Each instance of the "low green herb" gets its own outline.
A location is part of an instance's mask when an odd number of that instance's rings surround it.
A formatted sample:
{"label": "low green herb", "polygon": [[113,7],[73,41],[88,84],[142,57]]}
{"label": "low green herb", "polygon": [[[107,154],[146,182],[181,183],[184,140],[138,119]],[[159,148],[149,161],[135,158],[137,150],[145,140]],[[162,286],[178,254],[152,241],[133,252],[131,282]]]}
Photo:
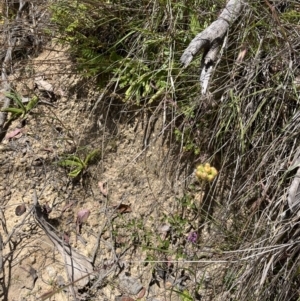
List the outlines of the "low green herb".
{"label": "low green herb", "polygon": [[71,178],[75,178],[79,176],[83,171],[87,169],[89,165],[99,158],[100,152],[99,150],[93,150],[83,159],[75,155],[70,155],[65,158],[58,163],[60,166],[70,168],[71,170],[68,174]]}
{"label": "low green herb", "polygon": [[16,92],[12,92],[10,93],[6,93],[5,96],[13,100],[16,105],[16,107],[9,107],[2,110],[2,112],[12,113],[11,114],[11,116],[9,120],[10,121],[14,120],[20,117],[23,119],[27,117],[28,113],[36,106],[39,100],[38,96],[33,96],[29,101],[27,105],[23,104],[21,96],[17,93]]}

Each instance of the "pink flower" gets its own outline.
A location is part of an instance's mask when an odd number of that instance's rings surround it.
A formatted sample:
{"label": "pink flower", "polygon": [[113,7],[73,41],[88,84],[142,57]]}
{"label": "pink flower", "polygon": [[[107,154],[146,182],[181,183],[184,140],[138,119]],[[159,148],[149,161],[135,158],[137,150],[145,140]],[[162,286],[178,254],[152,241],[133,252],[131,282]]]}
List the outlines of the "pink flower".
{"label": "pink flower", "polygon": [[190,232],[187,238],[187,239],[189,242],[196,243],[197,241],[198,236],[197,232],[193,231],[194,232]]}

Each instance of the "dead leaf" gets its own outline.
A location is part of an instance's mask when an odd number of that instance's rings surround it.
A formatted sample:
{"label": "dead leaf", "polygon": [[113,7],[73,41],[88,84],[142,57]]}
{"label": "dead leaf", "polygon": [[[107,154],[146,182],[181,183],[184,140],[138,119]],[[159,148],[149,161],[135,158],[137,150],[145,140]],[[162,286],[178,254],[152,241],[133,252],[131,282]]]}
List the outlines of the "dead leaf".
{"label": "dead leaf", "polygon": [[80,225],[85,222],[86,222],[90,214],[90,210],[86,209],[81,209],[77,214],[77,220],[76,222]]}
{"label": "dead leaf", "polygon": [[22,205],[17,206],[15,210],[15,214],[18,216],[20,216],[26,212],[26,208],[25,204],[20,204]]}
{"label": "dead leaf", "polygon": [[132,212],[131,205],[129,204],[130,205],[123,204],[119,204],[121,205],[113,206],[113,208],[119,213],[128,213]]}
{"label": "dead leaf", "polygon": [[143,287],[142,289],[137,296],[137,299],[141,299],[145,296],[146,290],[147,289]]}
{"label": "dead leaf", "polygon": [[237,63],[241,63],[244,59],[247,52],[247,48],[245,47],[243,47],[239,53],[237,58],[236,61]]}
{"label": "dead leaf", "polygon": [[70,243],[70,237],[68,233],[66,232],[64,232],[63,235],[63,241],[67,244],[69,245]]}
{"label": "dead leaf", "polygon": [[[10,139],[15,137],[22,132],[22,129],[18,128],[16,128],[16,129],[6,134],[5,139],[9,140]],[[20,135],[18,138],[19,138],[22,136]]]}
{"label": "dead leaf", "polygon": [[53,85],[46,81],[41,78],[39,78],[35,80],[35,83],[38,89],[41,91],[52,92],[50,93],[54,92]]}
{"label": "dead leaf", "polygon": [[100,182],[98,182],[98,185],[101,193],[106,197],[107,197],[108,193],[107,189],[104,188],[104,185],[106,185],[106,183]]}

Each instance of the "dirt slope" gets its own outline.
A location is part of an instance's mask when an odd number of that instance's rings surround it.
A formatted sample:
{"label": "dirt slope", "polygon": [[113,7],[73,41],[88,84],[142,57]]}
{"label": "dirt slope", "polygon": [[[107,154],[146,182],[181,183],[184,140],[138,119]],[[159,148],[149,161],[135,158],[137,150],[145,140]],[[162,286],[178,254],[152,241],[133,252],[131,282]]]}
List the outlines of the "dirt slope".
{"label": "dirt slope", "polygon": [[[54,50],[45,51],[31,61],[15,75],[16,90],[24,96],[32,96],[35,78],[42,79],[53,86],[55,97],[51,98],[47,93],[37,92],[41,97],[40,102],[23,123],[17,120],[12,123],[7,132],[9,136],[16,128],[19,133],[13,137],[6,136],[0,146],[1,177],[0,186],[2,195],[1,212],[3,242],[8,242],[3,250],[4,266],[2,294],[6,300],[34,300],[50,292],[56,292],[50,300],[73,300],[75,295],[85,298],[89,296],[95,300],[113,300],[115,296],[132,294],[132,290],[122,284],[117,276],[126,272],[146,289],[146,296],[152,296],[156,300],[166,300],[171,291],[166,290],[163,286],[173,287],[170,279],[162,286],[149,286],[152,278],[153,264],[143,265],[144,260],[167,260],[176,259],[176,244],[162,257],[160,250],[169,231],[168,217],[176,215],[178,208],[178,200],[182,197],[187,178],[191,180],[193,167],[180,165],[180,160],[170,145],[171,137],[170,124],[163,121],[163,114],[153,114],[150,119],[139,109],[132,111],[126,111],[126,107],[102,97],[100,92],[95,91],[93,83],[84,81],[75,75],[71,62],[63,50],[55,45]],[[65,271],[64,260],[47,236],[38,226],[30,212],[33,202],[32,197],[36,191],[41,206],[46,206],[50,212],[48,217],[58,234],[65,235],[67,242],[84,256],[95,259],[96,278],[104,274],[108,276],[99,281],[89,290],[78,293],[65,287],[69,282]],[[57,164],[67,153],[85,157],[93,149],[98,149],[101,155],[96,164],[90,166],[78,180],[73,180],[67,175],[68,171]],[[76,235],[76,216],[80,209],[89,209],[90,215]],[[17,205],[25,204],[27,212],[18,217],[15,212]],[[181,239],[185,240],[190,228],[186,225]],[[24,79],[29,69],[30,76]],[[58,289],[64,287],[63,292]]]}

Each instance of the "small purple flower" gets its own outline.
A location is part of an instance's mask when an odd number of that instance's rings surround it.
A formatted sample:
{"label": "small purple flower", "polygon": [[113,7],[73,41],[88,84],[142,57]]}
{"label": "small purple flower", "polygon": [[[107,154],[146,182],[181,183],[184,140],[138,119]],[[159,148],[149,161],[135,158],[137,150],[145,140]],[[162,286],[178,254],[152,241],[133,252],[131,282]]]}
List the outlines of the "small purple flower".
{"label": "small purple flower", "polygon": [[187,239],[189,242],[196,243],[198,236],[197,232],[193,231],[194,232],[190,232]]}

